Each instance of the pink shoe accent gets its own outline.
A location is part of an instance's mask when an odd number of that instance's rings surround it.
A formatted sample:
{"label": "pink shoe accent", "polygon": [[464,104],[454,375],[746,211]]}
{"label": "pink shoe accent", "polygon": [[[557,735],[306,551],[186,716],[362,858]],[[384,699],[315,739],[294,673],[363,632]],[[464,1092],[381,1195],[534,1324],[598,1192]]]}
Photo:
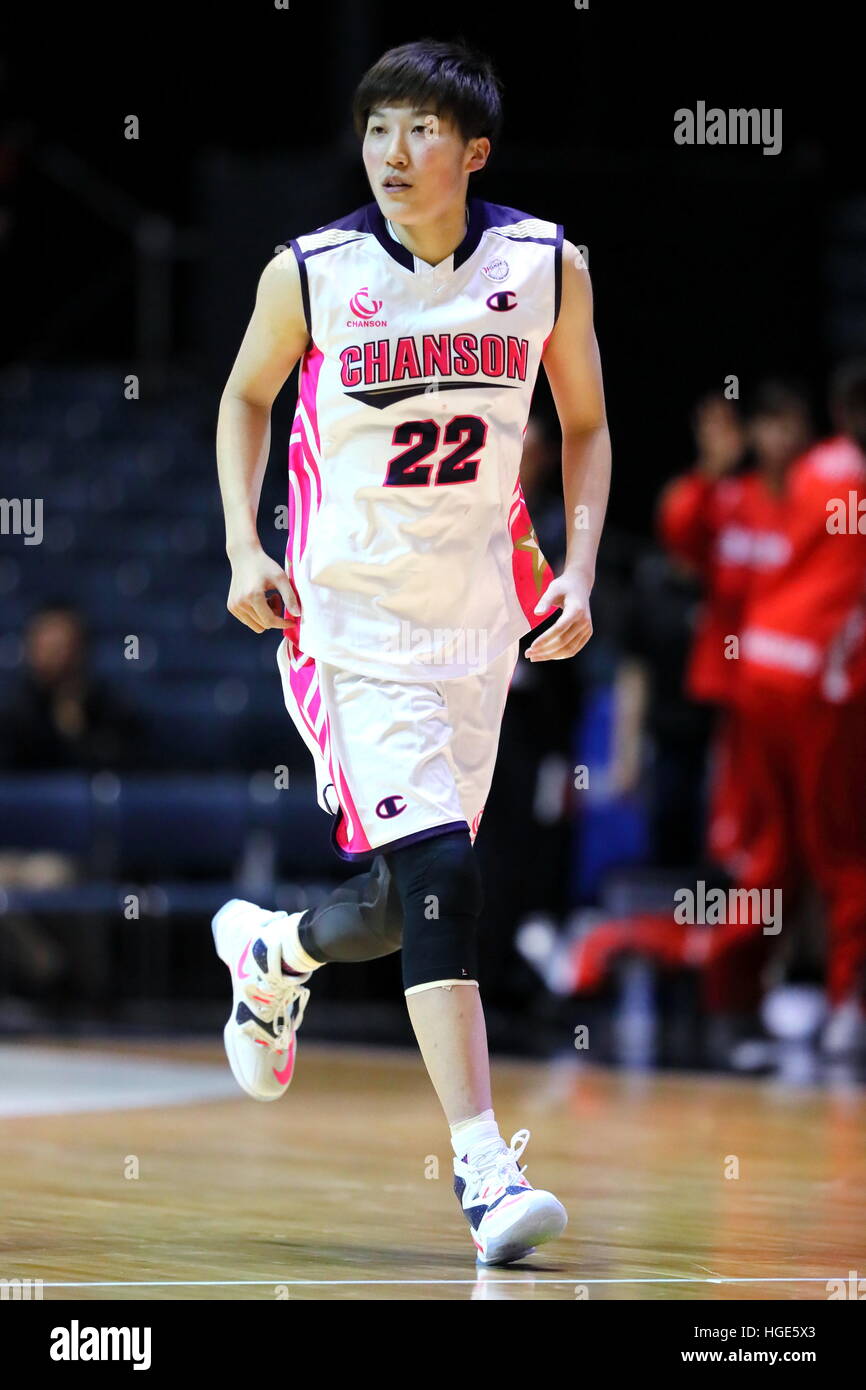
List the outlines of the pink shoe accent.
{"label": "pink shoe accent", "polygon": [[494,1216],[509,1206],[520,1200],[522,1194],[514,1194],[509,1197],[502,1200],[495,1209]]}
{"label": "pink shoe accent", "polygon": [[237,975],[239,979],[247,978],[251,974],[243,969],[245,963],[252,944],[252,938],[250,938],[243,952],[237,967]]}
{"label": "pink shoe accent", "polygon": [[295,1046],[295,1039],[293,1035],[292,1044],[289,1050],[289,1056],[285,1067],[281,1072],[273,1067],[273,1074],[278,1083],[282,1085],[288,1082],[292,1074],[294,1064]]}

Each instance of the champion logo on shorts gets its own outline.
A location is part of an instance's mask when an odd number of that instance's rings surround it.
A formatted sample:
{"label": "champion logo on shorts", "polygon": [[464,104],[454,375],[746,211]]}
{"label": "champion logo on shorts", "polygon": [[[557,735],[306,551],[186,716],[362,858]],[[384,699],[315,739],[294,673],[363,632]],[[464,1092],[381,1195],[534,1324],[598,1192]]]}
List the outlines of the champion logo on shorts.
{"label": "champion logo on shorts", "polygon": [[376,814],[381,818],[392,818],[398,815],[406,809],[407,804],[404,798],[398,794],[383,798],[376,807]]}

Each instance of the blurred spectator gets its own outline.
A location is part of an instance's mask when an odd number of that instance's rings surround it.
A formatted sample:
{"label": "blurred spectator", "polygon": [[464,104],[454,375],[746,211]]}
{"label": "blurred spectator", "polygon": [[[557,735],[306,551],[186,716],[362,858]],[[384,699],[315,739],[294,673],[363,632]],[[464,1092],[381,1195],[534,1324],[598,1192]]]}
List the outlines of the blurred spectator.
{"label": "blurred spectator", "polygon": [[[650,550],[636,565],[631,620],[625,638],[626,657],[617,674],[614,752],[614,786],[623,793],[635,790],[641,776],[646,740],[649,745],[646,790],[652,861],[663,868],[691,865],[699,861],[703,850],[704,801],[707,754],[713,722],[711,710],[696,700],[686,681],[701,601],[699,577],[707,543],[704,538],[693,547],[671,547],[672,556]],[[745,438],[735,404],[717,393],[700,398],[691,416],[698,456],[689,478],[696,479],[697,513],[701,515],[700,497],[743,461]]]}
{"label": "blurred spectator", "polygon": [[24,639],[24,672],[0,718],[0,767],[9,771],[80,771],[115,770],[138,765],[143,754],[143,724],[138,715],[117,698],[104,683],[93,678],[88,669],[88,633],[83,615],[75,606],[52,601],[29,618]]}
{"label": "blurred spectator", "polygon": [[[740,723],[736,698],[740,631],[744,606],[752,577],[782,564],[788,555],[786,481],[789,469],[811,442],[813,433],[810,409],[804,390],[769,380],[758,389],[750,409],[744,435],[753,467],[741,472],[742,443],[704,449],[693,470],[671,481],[660,498],[657,519],[660,536],[670,555],[693,572],[700,580],[703,596],[685,675],[685,694],[693,700],[712,707],[718,719],[715,731],[706,836],[707,857],[736,877],[736,798],[746,788],[740,765]],[[728,428],[722,424],[722,441]]]}
{"label": "blurred spectator", "polygon": [[[824,1051],[837,1056],[866,1047],[866,518],[866,363],[845,366],[832,381],[831,409],[839,435],[815,446],[789,467],[785,478],[783,552],[751,574],[743,615],[736,686],[740,730],[735,769],[745,788],[732,807],[739,886],[781,890],[786,918],[807,874],[818,884],[826,906],[828,996],[831,1012],[822,1040]],[[712,934],[705,983],[706,1005],[716,1021],[735,1033],[751,1026],[763,995],[762,972],[775,937],[750,920],[723,925]]]}

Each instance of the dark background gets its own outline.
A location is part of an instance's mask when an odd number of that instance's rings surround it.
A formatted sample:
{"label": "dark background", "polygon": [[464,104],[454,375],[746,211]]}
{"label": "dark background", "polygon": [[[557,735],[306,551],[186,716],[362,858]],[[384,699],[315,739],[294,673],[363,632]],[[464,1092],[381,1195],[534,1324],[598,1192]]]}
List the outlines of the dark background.
{"label": "dark background", "polygon": [[[80,853],[91,898],[15,895],[19,944],[50,930],[61,963],[49,970],[15,946],[12,993],[73,1024],[84,1000],[89,1025],[209,1026],[223,1013],[221,966],[201,972],[213,904],[237,889],[237,862],[271,835],[287,897],[277,897],[263,868],[258,901],[300,902],[342,873],[309,793],[309,758],[284,714],[273,656],[275,639],[255,636],[225,613],[228,576],[213,450],[219,398],[251,311],[259,274],[277,245],[351,211],[371,198],[349,112],[362,71],[390,46],[425,36],[465,38],[491,55],[504,84],[505,126],[486,170],[469,191],[563,225],[569,240],[588,247],[615,469],[594,606],[597,636],[569,670],[532,674],[544,686],[514,695],[479,849],[488,861],[488,933],[510,939],[521,911],[595,902],[602,866],[653,870],[641,840],[641,803],[597,808],[579,825],[574,803],[537,832],[546,878],[533,897],[496,868],[519,861],[541,761],[591,762],[605,741],[611,690],[631,606],[667,581],[651,548],[653,506],[664,481],[693,461],[690,411],[696,397],[735,374],[745,399],[763,376],[792,372],[811,389],[820,434],[829,428],[824,399],[828,369],[866,348],[866,242],[862,50],[854,10],[834,2],[800,10],[784,5],[250,3],[47,7],[15,15],[0,51],[1,492],[54,499],[45,548],[0,537],[0,696],[19,681],[27,616],[50,596],[78,601],[95,628],[94,670],[145,719],[140,738],[126,739],[120,786],[0,779],[0,847]],[[783,148],[682,146],[673,141],[678,107],[782,108]],[[306,1026],[329,1032],[329,1001],[391,1000],[406,1039],[397,959],[323,977]],[[512,953],[508,971],[491,964],[489,999],[524,1020],[534,1037],[548,1018],[546,994]],[[284,500],[294,375],[274,404],[271,463],[262,496],[262,519]],[[676,686],[696,594],[665,594],[672,636],[662,635],[670,687]],[[276,762],[288,762],[298,783],[283,822],[257,796]],[[113,904],[130,875],[154,886],[148,918],[132,925]],[[542,542],[554,537],[561,506],[554,487],[533,512]],[[133,629],[150,641],[151,667],[121,660],[121,635]],[[193,778],[181,793],[144,785],[149,772]],[[119,382],[134,372],[143,385],[134,411],[121,401]],[[94,832],[65,833],[82,806]],[[261,531],[267,549],[281,559],[285,536]],[[552,419],[543,371],[534,406]],[[140,139],[124,139],[124,118],[141,120]],[[516,1039],[512,1013],[490,1035]],[[531,742],[540,722],[550,731],[551,747]]]}
{"label": "dark background", "polygon": [[[866,271],[848,264],[866,237],[863,173],[862,63],[850,9],[835,3],[799,10],[786,4],[734,3],[716,6],[592,3],[585,12],[562,0],[517,7],[443,4],[425,13],[401,4],[293,1],[286,12],[261,2],[210,7],[152,4],[143,12],[92,7],[86,16],[50,6],[13,38],[6,51],[6,134],[21,142],[6,272],[12,299],[3,337],[4,360],[130,362],[136,355],[136,259],[132,227],[143,212],[165,217],[175,228],[168,333],[172,356],[205,373],[215,390],[225,379],[251,307],[256,281],[275,244],[342,214],[370,198],[349,116],[352,89],[366,66],[388,47],[424,35],[462,35],[491,54],[505,85],[505,126],[486,172],[470,183],[480,195],[564,223],[569,238],[588,247],[619,479],[610,506],[615,522],[642,531],[660,478],[678,466],[689,447],[684,407],[698,391],[734,372],[744,387],[764,370],[795,369],[819,392],[827,362],[866,342]],[[783,151],[772,157],[753,147],[678,147],[673,142],[673,112],[701,100],[709,106],[783,108]],[[141,139],[123,139],[123,116],[140,116]]]}

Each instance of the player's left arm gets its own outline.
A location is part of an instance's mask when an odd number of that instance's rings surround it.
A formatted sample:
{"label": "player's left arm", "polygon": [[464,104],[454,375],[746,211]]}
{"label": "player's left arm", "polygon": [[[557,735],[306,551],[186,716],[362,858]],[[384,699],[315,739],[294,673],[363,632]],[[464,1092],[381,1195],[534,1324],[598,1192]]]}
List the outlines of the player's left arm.
{"label": "player's left arm", "polygon": [[542,358],[553,396],[562,432],[562,467],[567,539],[566,558],[561,574],[550,583],[536,610],[542,612],[554,602],[563,610],[555,623],[530,645],[525,655],[531,660],[565,659],[577,653],[593,635],[589,599],[595,576],[596,559],[610,488],[611,450],[605,410],[600,357],[594,328],[591,285],[583,257],[571,242],[563,241],[561,310]]}

